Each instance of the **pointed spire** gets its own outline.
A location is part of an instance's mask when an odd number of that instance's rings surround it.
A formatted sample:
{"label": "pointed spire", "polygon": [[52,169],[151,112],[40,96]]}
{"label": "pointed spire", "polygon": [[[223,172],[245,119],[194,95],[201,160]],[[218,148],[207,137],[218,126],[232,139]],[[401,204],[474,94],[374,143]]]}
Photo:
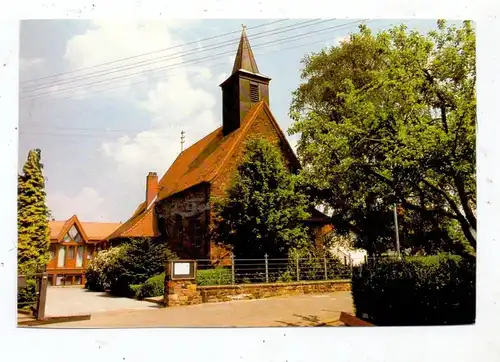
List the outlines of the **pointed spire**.
{"label": "pointed spire", "polygon": [[249,72],[258,74],[259,72],[251,47],[246,34],[246,26],[242,24],[242,31],[240,40],[233,68],[232,74],[236,73],[237,71],[241,69]]}

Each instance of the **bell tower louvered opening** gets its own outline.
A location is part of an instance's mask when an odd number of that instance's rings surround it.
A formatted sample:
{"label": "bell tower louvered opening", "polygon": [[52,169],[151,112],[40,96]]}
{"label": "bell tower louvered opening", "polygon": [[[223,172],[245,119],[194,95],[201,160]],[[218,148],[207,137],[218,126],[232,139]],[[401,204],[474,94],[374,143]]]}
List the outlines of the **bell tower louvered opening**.
{"label": "bell tower louvered opening", "polygon": [[252,103],[256,103],[259,102],[260,98],[259,93],[259,86],[256,84],[250,84],[250,99]]}

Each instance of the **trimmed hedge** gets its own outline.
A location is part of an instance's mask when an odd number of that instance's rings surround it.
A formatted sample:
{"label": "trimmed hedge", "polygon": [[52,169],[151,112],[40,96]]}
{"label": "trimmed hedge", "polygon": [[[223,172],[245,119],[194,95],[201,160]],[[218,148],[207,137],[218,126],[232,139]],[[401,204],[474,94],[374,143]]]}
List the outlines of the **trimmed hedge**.
{"label": "trimmed hedge", "polygon": [[458,255],[440,254],[439,255],[418,257],[407,257],[400,260],[382,258],[359,266],[354,269],[352,281],[352,294],[357,317],[361,318],[379,326],[440,325],[470,324],[475,322],[475,308],[476,264],[475,259],[467,259]]}
{"label": "trimmed hedge", "polygon": [[35,279],[26,279],[26,287],[18,289],[18,293],[17,297],[18,303],[18,309],[30,310],[36,307],[37,299],[37,293],[36,295],[37,288],[37,284]]}
{"label": "trimmed hedge", "polygon": [[218,285],[230,285],[232,282],[232,277],[231,270],[223,267],[217,267],[217,268],[205,270],[197,270],[196,281],[197,285],[201,286]]}
{"label": "trimmed hedge", "polygon": [[143,285],[136,290],[135,295],[137,299],[141,300],[145,298],[152,297],[163,296],[164,294],[165,273],[161,273],[163,274],[156,275],[146,280]]}

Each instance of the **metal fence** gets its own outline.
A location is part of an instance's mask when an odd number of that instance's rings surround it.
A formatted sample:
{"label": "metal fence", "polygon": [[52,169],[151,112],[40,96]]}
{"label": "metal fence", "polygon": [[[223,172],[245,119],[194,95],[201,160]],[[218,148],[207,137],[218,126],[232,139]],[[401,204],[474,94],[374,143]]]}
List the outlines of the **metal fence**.
{"label": "metal fence", "polygon": [[270,258],[266,257],[259,259],[245,259],[233,258],[220,261],[216,261],[207,259],[197,259],[197,285],[216,285],[250,283],[264,283],[287,282],[310,281],[345,279],[350,279],[352,275],[352,261],[348,260],[345,264],[337,258],[332,257],[314,258],[297,258],[293,259],[281,258]]}

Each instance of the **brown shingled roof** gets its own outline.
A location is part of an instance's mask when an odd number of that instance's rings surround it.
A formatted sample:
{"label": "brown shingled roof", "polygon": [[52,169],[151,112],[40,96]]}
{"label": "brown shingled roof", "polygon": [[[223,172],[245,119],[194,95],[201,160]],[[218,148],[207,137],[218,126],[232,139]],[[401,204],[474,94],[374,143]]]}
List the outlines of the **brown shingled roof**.
{"label": "brown shingled roof", "polygon": [[139,205],[136,211],[130,219],[105,238],[109,240],[120,238],[149,237],[154,237],[159,235],[157,228],[156,217],[154,207],[152,204],[147,210],[144,209],[145,203]]}

